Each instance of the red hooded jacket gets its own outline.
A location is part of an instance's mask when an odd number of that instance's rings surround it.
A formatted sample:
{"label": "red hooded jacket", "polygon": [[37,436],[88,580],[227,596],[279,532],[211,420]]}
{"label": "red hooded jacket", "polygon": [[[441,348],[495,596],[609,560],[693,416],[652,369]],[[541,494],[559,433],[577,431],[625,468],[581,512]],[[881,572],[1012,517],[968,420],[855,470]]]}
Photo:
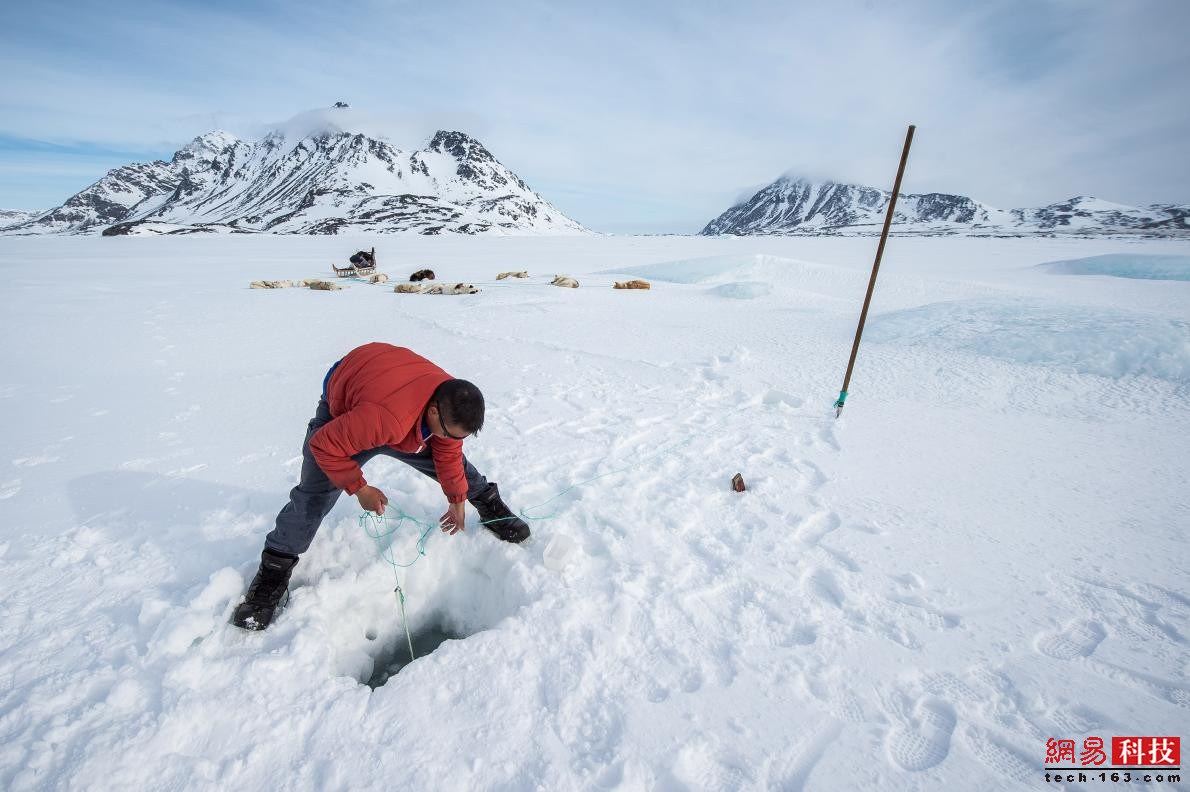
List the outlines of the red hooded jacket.
{"label": "red hooded jacket", "polygon": [[[351,495],[367,484],[359,466],[350,457],[361,452],[383,446],[405,453],[418,453],[424,448],[421,433],[422,416],[435,389],[452,376],[433,363],[407,349],[383,343],[371,343],[352,350],[342,359],[327,382],[326,395],[332,418],[311,437],[309,445],[316,462],[334,484]],[[439,481],[450,503],[466,500],[467,485],[462,462],[462,441],[434,436],[428,441]]]}

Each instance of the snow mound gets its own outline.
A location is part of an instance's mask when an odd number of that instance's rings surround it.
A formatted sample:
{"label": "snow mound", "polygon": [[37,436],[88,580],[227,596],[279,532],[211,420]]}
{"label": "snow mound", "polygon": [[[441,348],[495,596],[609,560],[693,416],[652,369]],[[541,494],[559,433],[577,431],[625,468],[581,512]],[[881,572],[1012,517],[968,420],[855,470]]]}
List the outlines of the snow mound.
{"label": "snow mound", "polygon": [[1068,367],[1082,373],[1118,378],[1140,374],[1178,382],[1190,382],[1190,323],[1154,316],[1094,306],[1064,306],[1027,301],[974,300],[933,304],[875,316],[866,337],[877,342],[909,344],[958,351],[1021,363],[1051,367]]}
{"label": "snow mound", "polygon": [[719,296],[732,299],[752,299],[767,296],[773,292],[771,284],[763,281],[739,281],[722,284],[709,289],[709,293]]}
{"label": "snow mound", "polygon": [[1108,254],[1075,259],[1047,262],[1036,266],[1044,271],[1055,274],[1086,275],[1102,275],[1122,278],[1190,281],[1190,256],[1177,255],[1125,254]]}

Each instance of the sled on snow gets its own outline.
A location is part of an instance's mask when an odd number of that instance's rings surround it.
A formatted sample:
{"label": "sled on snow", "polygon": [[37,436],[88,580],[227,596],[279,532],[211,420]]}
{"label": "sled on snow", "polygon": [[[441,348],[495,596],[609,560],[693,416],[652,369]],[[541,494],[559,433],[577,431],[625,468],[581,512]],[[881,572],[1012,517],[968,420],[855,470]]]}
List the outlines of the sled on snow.
{"label": "sled on snow", "polygon": [[374,246],[370,252],[359,251],[350,257],[350,263],[348,267],[340,268],[332,263],[332,269],[337,277],[366,277],[375,273],[377,266]]}

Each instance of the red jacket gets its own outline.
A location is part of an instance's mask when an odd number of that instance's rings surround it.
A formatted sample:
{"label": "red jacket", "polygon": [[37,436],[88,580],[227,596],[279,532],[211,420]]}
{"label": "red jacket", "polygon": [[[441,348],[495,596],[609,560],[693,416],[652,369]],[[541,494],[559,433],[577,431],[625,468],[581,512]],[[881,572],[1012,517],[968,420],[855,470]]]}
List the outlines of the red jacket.
{"label": "red jacket", "polygon": [[[425,447],[421,439],[422,416],[435,389],[452,376],[434,364],[409,350],[383,343],[370,343],[353,350],[344,357],[328,380],[326,394],[332,418],[311,437],[309,445],[316,462],[335,485],[352,495],[367,484],[360,467],[350,457],[361,452],[383,446],[407,453],[417,453]],[[434,436],[428,441],[439,481],[450,503],[466,500],[467,485],[462,462],[462,441]]]}

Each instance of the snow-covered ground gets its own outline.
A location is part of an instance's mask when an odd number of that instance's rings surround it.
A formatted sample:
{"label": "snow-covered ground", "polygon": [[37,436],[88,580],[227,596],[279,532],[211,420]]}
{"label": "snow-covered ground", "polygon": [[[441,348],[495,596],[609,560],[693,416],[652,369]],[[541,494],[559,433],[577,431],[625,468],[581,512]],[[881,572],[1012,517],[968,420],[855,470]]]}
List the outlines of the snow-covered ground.
{"label": "snow-covered ground", "polygon": [[[1151,260],[1173,280],[1145,279],[1147,256],[1188,256],[1184,241],[891,239],[843,419],[832,417],[875,245],[875,239],[633,237],[629,238],[216,237],[0,239],[0,408],[0,789],[459,790],[1012,789],[1042,786],[1047,739],[1151,735],[1190,737],[1190,553],[1190,285],[1171,258]],[[392,569],[360,525],[356,501],[343,497],[296,570],[291,602],[269,631],[249,635],[225,624],[257,562],[262,540],[298,475],[301,441],[327,367],[350,348],[375,339],[409,347],[484,388],[489,420],[466,452],[516,507],[539,519],[524,546],[503,545],[474,524],[459,536],[431,535],[423,558],[401,573],[413,632],[457,635],[374,690],[364,682],[404,644]],[[430,267],[445,281],[473,281],[483,292],[463,297],[404,295],[358,282],[342,292],[248,290],[251,279],[330,276],[329,264],[373,245],[390,276]],[[411,515],[430,520],[443,510],[438,486],[389,459],[370,462],[368,477]],[[561,570],[543,562],[546,546],[561,535],[576,545]],[[635,275],[653,281],[652,291],[613,291],[611,281]],[[1121,278],[1106,264],[1037,266],[1117,253]],[[401,561],[417,557],[408,525],[390,548]],[[577,291],[546,285],[558,272],[579,278]],[[529,270],[529,281],[494,281],[501,270]],[[749,490],[729,489],[739,471]]]}

